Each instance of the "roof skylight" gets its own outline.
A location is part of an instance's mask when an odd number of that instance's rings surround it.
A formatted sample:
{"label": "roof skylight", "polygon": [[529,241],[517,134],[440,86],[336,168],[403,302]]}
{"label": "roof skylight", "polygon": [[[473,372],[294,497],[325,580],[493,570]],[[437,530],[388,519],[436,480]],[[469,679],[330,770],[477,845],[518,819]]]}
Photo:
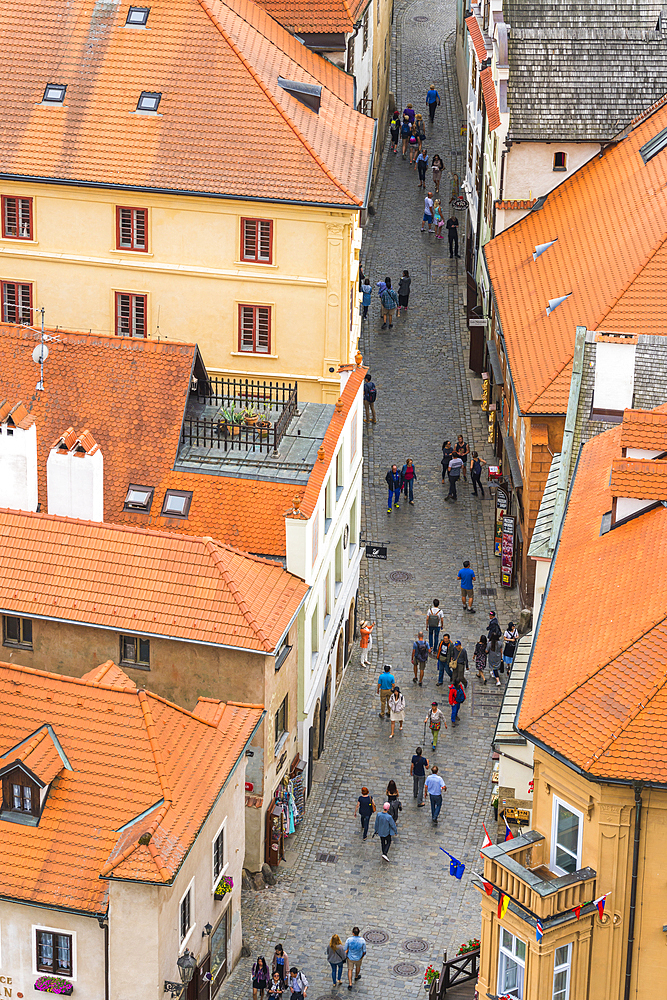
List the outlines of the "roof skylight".
{"label": "roof skylight", "polygon": [[666,127],[641,147],[639,151],[644,163],[646,163],[661,151],[667,146],[667,129]]}
{"label": "roof skylight", "polygon": [[43,97],[43,102],[54,104],[63,104],[67,87],[66,85],[54,84],[48,83],[45,89]]}
{"label": "roof skylight", "polygon": [[160,102],[162,94],[153,92],[141,92],[137,106],[137,111],[156,112]]}
{"label": "roof skylight", "polygon": [[146,7],[142,7],[130,6],[128,12],[126,20],[126,25],[136,27],[144,27],[146,26],[150,8]]}
{"label": "roof skylight", "polygon": [[291,80],[278,76],[278,84],[289,93],[297,100],[313,111],[318,114],[320,109],[322,89],[321,85],[314,85]]}
{"label": "roof skylight", "polygon": [[138,510],[149,511],[153,500],[154,488],[130,484],[125,500],[124,505],[124,510]]}
{"label": "roof skylight", "polygon": [[163,516],[187,518],[193,494],[188,491],[167,490],[165,494],[161,513]]}

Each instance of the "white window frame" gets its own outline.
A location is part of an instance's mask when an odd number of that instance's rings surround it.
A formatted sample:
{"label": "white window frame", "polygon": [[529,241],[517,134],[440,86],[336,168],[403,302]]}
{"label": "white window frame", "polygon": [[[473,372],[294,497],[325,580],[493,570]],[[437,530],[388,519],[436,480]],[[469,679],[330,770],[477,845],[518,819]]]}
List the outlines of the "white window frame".
{"label": "white window frame", "polygon": [[[211,892],[214,892],[221,879],[225,874],[229,866],[227,846],[227,833],[226,829],[227,821],[227,817],[224,818],[213,837],[211,842],[212,882],[212,887]],[[215,859],[215,843],[222,832],[223,834],[223,866],[216,878],[214,869]]]}
{"label": "white window frame", "polygon": [[[519,1000],[524,1000],[525,970],[526,963],[525,956],[528,950],[528,946],[523,940],[512,934],[501,925],[500,927],[497,981],[497,990],[499,994],[507,993],[508,996],[512,996]],[[507,991],[501,981],[501,971],[504,972],[505,963],[508,959],[519,967],[523,969],[523,980],[521,986],[518,990]],[[503,933],[508,934],[512,939],[512,952],[503,943]],[[519,942],[524,946],[524,958],[520,959],[516,953],[516,943]]]}
{"label": "white window frame", "polygon": [[[552,1000],[569,1000],[570,996],[571,973],[571,969],[573,945],[571,942],[566,945],[562,945],[557,947],[554,952],[554,966],[552,996]],[[561,972],[566,972],[566,982],[565,989],[556,991],[556,976]],[[557,953],[560,948],[567,948],[567,961],[556,966],[556,957]]]}
{"label": "white window frame", "polygon": [[[195,887],[195,878],[193,877],[185,890],[179,900],[177,911],[177,934],[179,942],[179,956],[186,947],[191,937],[196,926],[195,895],[194,889]],[[191,924],[184,938],[181,940],[181,922],[180,918],[181,910],[181,906],[188,893],[191,893],[190,906],[190,914]]]}
{"label": "white window frame", "polygon": [[39,924],[37,925],[32,925],[31,931],[32,941],[32,955],[33,975],[39,977],[49,975],[37,969],[37,932],[40,931],[55,934],[60,934],[70,936],[72,940],[72,975],[68,976],[61,973],[59,976],[71,982],[77,981],[77,932],[71,929],[59,928]]}
{"label": "white window frame", "polygon": [[551,842],[550,863],[551,870],[558,875],[566,875],[570,873],[556,864],[556,849],[558,806],[561,805],[579,818],[578,832],[576,860],[576,866],[575,871],[581,868],[583,829],[583,813],[564,800],[555,795],[553,796]]}

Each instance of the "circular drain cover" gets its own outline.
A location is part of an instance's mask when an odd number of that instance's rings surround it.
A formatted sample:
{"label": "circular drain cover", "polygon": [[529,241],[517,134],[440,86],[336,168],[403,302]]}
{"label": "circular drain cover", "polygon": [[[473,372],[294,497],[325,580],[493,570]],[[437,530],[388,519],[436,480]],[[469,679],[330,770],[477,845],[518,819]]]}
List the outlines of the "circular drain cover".
{"label": "circular drain cover", "polygon": [[428,943],[422,939],[415,938],[407,940],[403,944],[404,949],[411,953],[422,953],[428,951]]}
{"label": "circular drain cover", "polygon": [[421,23],[426,22],[429,20],[428,16],[416,16],[412,19],[416,22],[420,22]]}
{"label": "circular drain cover", "polygon": [[393,972],[398,976],[406,978],[419,974],[420,970],[416,964],[409,962],[402,962],[397,964],[393,968]]}
{"label": "circular drain cover", "polygon": [[329,994],[318,997],[317,1000],[337,1000],[337,998],[336,994]]}
{"label": "circular drain cover", "polygon": [[394,571],[389,574],[389,579],[393,582],[405,582],[409,581],[413,579],[413,575],[407,572],[403,571]]}
{"label": "circular drain cover", "polygon": [[362,937],[369,943],[378,945],[386,943],[389,939],[389,935],[385,931],[377,929],[373,929],[363,932]]}

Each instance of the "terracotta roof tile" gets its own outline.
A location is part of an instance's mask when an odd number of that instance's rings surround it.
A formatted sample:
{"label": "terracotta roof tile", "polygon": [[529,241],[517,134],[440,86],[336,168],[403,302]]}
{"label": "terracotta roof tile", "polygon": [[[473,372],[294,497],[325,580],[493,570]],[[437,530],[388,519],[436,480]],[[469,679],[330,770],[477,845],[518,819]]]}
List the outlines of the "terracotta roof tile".
{"label": "terracotta roof tile", "polygon": [[612,463],[611,488],[613,496],[642,499],[667,500],[667,461],[647,460],[615,458]]}
{"label": "terracotta roof tile", "polygon": [[367,4],[367,0],[357,0],[353,3],[349,3],[345,0],[334,0],[330,3],[325,0],[257,0],[257,3],[290,32],[313,34],[350,33],[354,28],[355,23]]}
{"label": "terracotta roof tile", "polygon": [[657,411],[625,410],[621,427],[621,447],[655,451],[667,451],[667,414]]}
{"label": "terracotta roof tile", "polygon": [[[253,557],[212,540],[175,533],[78,521],[49,515],[0,511],[0,607],[11,613],[37,615],[127,631],[161,635],[264,652],[274,651],[309,588],[276,562]],[[109,678],[91,678],[91,683],[116,684],[114,672]]]}
{"label": "terracotta roof tile", "polygon": [[[127,6],[112,4],[100,8],[80,0],[54,0],[46,6],[36,0],[7,0],[0,35],[6,46],[19,30],[24,40],[10,75],[5,74],[0,92],[11,113],[5,116],[0,166],[2,174],[154,189],[354,206],[364,202],[374,137],[374,121],[353,109],[353,81],[342,71],[307,49],[251,0],[156,0],[151,4],[147,31],[125,29]],[[278,84],[278,76],[322,87],[320,114],[311,111]],[[44,105],[42,97],[53,65],[67,89],[63,108]],[[147,90],[162,94],[157,114],[136,114],[138,96]],[[259,166],[251,172],[238,169],[237,149],[244,148]],[[233,119],[234,143],[227,141]]]}
{"label": "terracotta roof tile", "polygon": [[478,59],[480,63],[487,59],[487,54],[486,45],[476,16],[474,14],[464,19]]}
{"label": "terracotta roof tile", "polygon": [[[665,335],[667,328],[667,199],[663,194],[667,176],[667,154],[663,150],[645,164],[638,150],[667,125],[667,106],[662,106],[601,157],[596,156],[560,184],[524,218],[486,244],[484,250],[512,376],[522,413],[564,413],[567,406],[576,325],[586,325],[588,329]],[[559,238],[557,242],[533,262],[534,246]],[[547,317],[546,307],[549,300],[573,293]]]}
{"label": "terracotta roof tile", "polygon": [[493,73],[490,67],[481,71],[480,76],[488,121],[488,126],[489,132],[493,131],[500,126],[501,123],[496,91],[493,78]]}
{"label": "terracotta roof tile", "polygon": [[[103,913],[107,906],[107,884],[103,875],[140,881],[172,881],[233,767],[262,717],[262,706],[244,707],[220,703],[216,726],[146,691],[41,672],[5,663],[0,664],[0,697],[4,705],[0,726],[0,748],[10,749],[49,724],[73,769],[63,768],[51,787],[38,827],[4,824],[0,855],[0,877],[5,895],[31,903]],[[152,836],[146,848],[138,843],[139,837],[146,832]],[[146,812],[144,818],[133,823],[134,818]]]}

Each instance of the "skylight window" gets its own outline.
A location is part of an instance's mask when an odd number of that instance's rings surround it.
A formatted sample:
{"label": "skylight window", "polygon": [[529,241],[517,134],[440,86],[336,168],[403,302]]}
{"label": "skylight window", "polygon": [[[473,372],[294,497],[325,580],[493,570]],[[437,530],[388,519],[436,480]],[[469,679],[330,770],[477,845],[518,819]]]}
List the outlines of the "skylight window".
{"label": "skylight window", "polygon": [[125,500],[124,507],[125,510],[134,510],[149,511],[153,500],[154,489],[152,488],[130,484]]}
{"label": "skylight window", "polygon": [[161,93],[147,92],[142,92],[137,105],[137,111],[152,112],[156,112],[158,108],[161,98]]}
{"label": "skylight window", "polygon": [[640,148],[639,152],[645,164],[661,151],[667,146],[667,128],[665,128]]}
{"label": "skylight window", "polygon": [[63,104],[67,86],[58,84],[47,84],[44,93],[43,102],[53,104]]}
{"label": "skylight window", "polygon": [[163,516],[186,518],[188,517],[191,501],[193,496],[192,492],[171,490],[167,490],[165,495],[161,512]]}
{"label": "skylight window", "polygon": [[146,26],[150,8],[146,7],[139,7],[131,6],[128,11],[126,22],[126,26],[140,27],[144,27]]}

